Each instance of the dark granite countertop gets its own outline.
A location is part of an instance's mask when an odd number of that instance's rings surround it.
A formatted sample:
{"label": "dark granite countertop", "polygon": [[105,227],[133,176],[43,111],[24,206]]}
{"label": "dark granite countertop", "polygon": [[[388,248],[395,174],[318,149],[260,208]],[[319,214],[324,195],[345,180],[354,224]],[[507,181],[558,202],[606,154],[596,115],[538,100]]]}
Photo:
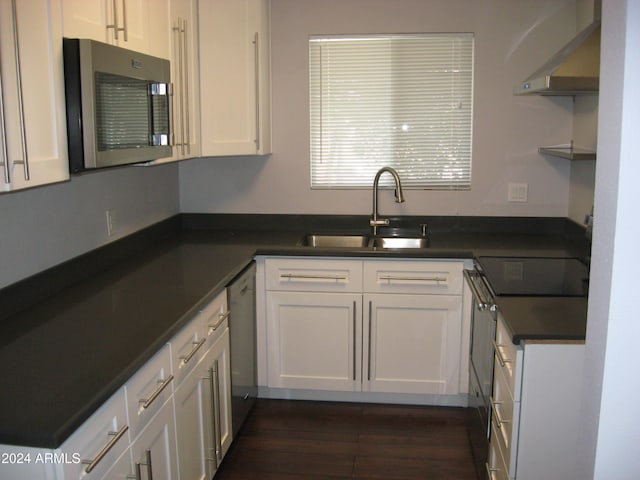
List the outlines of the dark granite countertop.
{"label": "dark granite countertop", "polygon": [[[366,226],[366,217],[303,216],[181,215],[35,276],[0,290],[0,360],[3,366],[0,377],[4,392],[0,399],[0,443],[56,449],[76,429],[192,317],[236,276],[255,255],[299,255],[440,258],[472,258],[476,255],[576,256],[584,250],[573,238],[575,228],[562,219],[462,219],[431,218],[430,248],[424,250],[322,249],[299,246],[304,233],[344,229],[355,222]],[[505,317],[527,319],[520,338],[546,338],[553,338],[553,332],[584,332],[587,311],[562,300],[541,303],[510,299],[499,305]],[[511,327],[519,333],[520,323],[513,323]]]}

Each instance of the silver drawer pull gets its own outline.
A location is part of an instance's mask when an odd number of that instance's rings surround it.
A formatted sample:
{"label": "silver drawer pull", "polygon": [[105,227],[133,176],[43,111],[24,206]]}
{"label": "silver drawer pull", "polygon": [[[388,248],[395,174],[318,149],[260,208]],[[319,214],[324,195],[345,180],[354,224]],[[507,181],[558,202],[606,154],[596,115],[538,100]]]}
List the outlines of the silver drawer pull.
{"label": "silver drawer pull", "polygon": [[94,470],[99,463],[108,453],[120,439],[128,430],[128,425],[124,425],[119,431],[115,432],[109,431],[108,435],[113,437],[100,451],[93,460],[82,460],[81,463],[88,465],[85,469],[85,473],[89,474]]}
{"label": "silver drawer pull", "polygon": [[182,365],[184,365],[188,363],[199,349],[206,342],[206,338],[202,338],[202,339],[196,342],[191,342],[194,346],[190,352],[186,355],[180,356],[179,358],[181,361]]}
{"label": "silver drawer pull", "polygon": [[508,422],[510,421],[501,419],[497,409],[496,406],[502,404],[502,402],[497,402],[492,398],[494,397],[490,397],[490,401],[491,407],[496,423],[497,428],[501,429],[502,424],[505,423],[510,423]]}
{"label": "silver drawer pull", "polygon": [[224,313],[222,313],[218,314],[219,318],[217,322],[216,323],[212,325],[208,325],[209,328],[211,332],[215,331],[230,315],[231,312],[232,311],[228,310]]}
{"label": "silver drawer pull", "polygon": [[489,480],[493,480],[493,472],[498,472],[499,470],[498,468],[490,467],[488,462],[485,462],[485,467],[487,474],[487,476]]}
{"label": "silver drawer pull", "polygon": [[348,276],[342,275],[319,275],[297,274],[288,273],[286,274],[281,274],[280,277],[281,280],[308,280],[327,281],[325,280],[334,281],[346,281]]}
{"label": "silver drawer pull", "polygon": [[504,357],[499,347],[503,346],[498,344],[494,341],[493,340],[493,344],[496,355],[501,366],[501,367],[505,367],[506,363],[512,363],[512,360],[506,359]]}
{"label": "silver drawer pull", "polygon": [[160,384],[158,387],[151,395],[148,399],[140,399],[139,401],[142,405],[142,409],[147,409],[160,394],[169,384],[173,379],[173,375],[169,375],[164,381],[159,380]]}
{"label": "silver drawer pull", "polygon": [[430,277],[408,276],[380,275],[378,279],[390,282],[395,281],[400,281],[423,282],[434,282],[438,284],[447,284],[449,280],[445,277]]}

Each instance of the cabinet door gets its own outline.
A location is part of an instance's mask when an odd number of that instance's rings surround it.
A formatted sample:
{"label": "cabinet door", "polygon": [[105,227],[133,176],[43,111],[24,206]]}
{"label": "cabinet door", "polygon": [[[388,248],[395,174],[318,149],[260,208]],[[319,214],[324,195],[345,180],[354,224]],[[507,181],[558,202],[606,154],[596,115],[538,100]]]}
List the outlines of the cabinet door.
{"label": "cabinet door", "polygon": [[171,76],[174,87],[173,102],[173,124],[174,142],[172,158],[155,161],[159,163],[196,157],[200,156],[200,136],[199,71],[197,66],[198,48],[197,0],[171,0],[171,27]]}
{"label": "cabinet door", "polygon": [[210,382],[207,370],[207,364],[201,362],[185,379],[174,395],[176,414],[176,427],[179,475],[181,480],[204,480],[212,477],[207,473],[212,470],[208,463],[213,462],[213,455],[211,441],[211,433],[206,428],[212,428],[211,413],[212,408],[208,391]]}
{"label": "cabinet door", "polygon": [[443,295],[369,294],[364,296],[364,308],[368,310],[365,314],[363,324],[363,391],[430,394],[459,394],[461,326],[462,320],[460,296]]}
{"label": "cabinet door", "polygon": [[361,295],[347,293],[267,292],[268,387],[344,391],[361,391],[361,350],[362,346]]}
{"label": "cabinet door", "polygon": [[199,6],[200,69],[202,114],[202,156],[250,155],[270,153],[270,114],[269,61],[268,0],[200,0]]}
{"label": "cabinet door", "polygon": [[71,38],[87,38],[102,42],[116,45],[132,50],[168,59],[169,54],[168,25],[168,0],[64,0],[64,36]]}
{"label": "cabinet door", "polygon": [[131,448],[133,456],[134,468],[139,473],[135,478],[146,480],[153,478],[167,480],[174,480],[178,479],[176,456],[176,447],[175,426],[173,410],[173,400],[165,404],[133,443]]}
{"label": "cabinet door", "polygon": [[0,69],[4,136],[1,132],[3,147],[1,156],[4,191],[14,190],[67,180],[69,175],[66,141],[66,134],[62,53],[62,9],[60,0],[17,0],[14,11],[11,0],[0,0]]}
{"label": "cabinet door", "polygon": [[[208,462],[209,466],[217,467],[224,457],[230,446],[232,441],[231,383],[229,330],[228,324],[224,323],[224,330],[217,339],[203,360],[204,371],[209,387],[206,391],[210,414],[208,423],[210,436],[209,443],[210,448],[208,451],[213,453],[214,462]],[[213,474],[215,469],[210,472],[209,479]]]}

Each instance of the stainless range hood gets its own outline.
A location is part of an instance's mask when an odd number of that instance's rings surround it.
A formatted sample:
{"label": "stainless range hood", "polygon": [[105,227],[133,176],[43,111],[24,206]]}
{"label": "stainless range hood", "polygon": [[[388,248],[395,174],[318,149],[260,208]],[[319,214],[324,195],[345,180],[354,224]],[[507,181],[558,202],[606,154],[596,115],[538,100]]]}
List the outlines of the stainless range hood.
{"label": "stainless range hood", "polygon": [[514,95],[597,95],[599,88],[600,53],[600,22],[596,21],[582,31],[546,63],[523,82],[514,88]]}

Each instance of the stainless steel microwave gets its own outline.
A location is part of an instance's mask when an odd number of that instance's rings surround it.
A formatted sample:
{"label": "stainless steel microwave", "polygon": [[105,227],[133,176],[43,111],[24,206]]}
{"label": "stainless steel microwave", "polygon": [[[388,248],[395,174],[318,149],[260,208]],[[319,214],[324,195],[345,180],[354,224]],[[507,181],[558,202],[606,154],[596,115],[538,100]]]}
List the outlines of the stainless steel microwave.
{"label": "stainless steel microwave", "polygon": [[71,173],[78,173],[86,170],[145,162],[172,155],[171,132],[170,61],[87,39],[72,39],[64,38],[63,44],[69,162]]}

